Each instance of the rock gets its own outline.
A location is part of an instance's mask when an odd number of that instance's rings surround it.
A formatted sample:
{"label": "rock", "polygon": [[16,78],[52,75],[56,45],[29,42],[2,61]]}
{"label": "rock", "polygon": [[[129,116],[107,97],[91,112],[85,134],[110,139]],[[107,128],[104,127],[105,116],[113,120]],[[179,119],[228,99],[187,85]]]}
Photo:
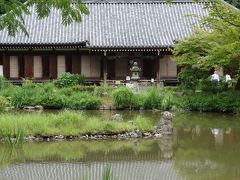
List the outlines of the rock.
{"label": "rock", "polygon": [[41,137],[36,137],[35,136],[34,141],[38,141],[39,142],[45,140]]}
{"label": "rock", "polygon": [[55,136],[55,139],[58,140],[63,140],[64,138],[64,136],[62,135],[58,135],[60,136]]}
{"label": "rock", "polygon": [[165,111],[161,113],[162,118],[166,120],[171,120],[171,122],[173,117],[172,113],[168,112],[169,111]]}
{"label": "rock", "polygon": [[160,138],[164,135],[160,134],[155,134],[154,137],[159,138]]}
{"label": "rock", "polygon": [[153,135],[151,133],[147,132],[143,133],[143,136],[146,137],[151,137]]}
{"label": "rock", "polygon": [[122,115],[118,114],[114,114],[116,115],[113,115],[111,119],[114,121],[122,121],[123,120]]}
{"label": "rock", "polygon": [[24,105],[23,110],[30,111],[43,111],[44,110],[43,106],[25,106]]}
{"label": "rock", "polygon": [[42,111],[44,110],[43,106],[37,105],[36,107],[35,105],[35,110]]}
{"label": "rock", "polygon": [[32,111],[36,108],[33,106],[25,106],[24,105],[23,110]]}
{"label": "rock", "polygon": [[161,118],[156,128],[154,133],[158,134],[167,135],[172,135],[173,133],[173,125],[172,120],[173,116],[172,113],[168,112],[169,111],[165,111],[161,113]]}
{"label": "rock", "polygon": [[130,137],[133,138],[138,138],[140,136],[135,132],[134,131],[130,133]]}

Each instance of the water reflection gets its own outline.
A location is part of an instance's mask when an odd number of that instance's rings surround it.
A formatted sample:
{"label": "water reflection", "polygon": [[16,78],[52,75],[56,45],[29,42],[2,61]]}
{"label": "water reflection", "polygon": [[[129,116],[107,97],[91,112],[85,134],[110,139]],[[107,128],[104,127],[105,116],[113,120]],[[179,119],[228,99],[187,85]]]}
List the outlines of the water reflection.
{"label": "water reflection", "polygon": [[[114,178],[121,180],[143,180],[176,179],[240,179],[240,134],[239,117],[236,115],[225,116],[217,114],[185,113],[177,113],[174,118],[174,132],[172,136],[156,139],[109,140],[93,141],[86,141],[39,143],[24,144],[22,149],[9,149],[0,144],[0,179],[9,180],[40,180],[49,179],[53,180],[62,179],[74,180],[85,179],[97,180],[101,178],[105,167],[110,165]],[[156,122],[160,119],[157,113],[152,114],[144,114],[148,119]],[[125,118],[132,119],[136,114],[125,114]],[[101,116],[111,116],[103,113]]]}

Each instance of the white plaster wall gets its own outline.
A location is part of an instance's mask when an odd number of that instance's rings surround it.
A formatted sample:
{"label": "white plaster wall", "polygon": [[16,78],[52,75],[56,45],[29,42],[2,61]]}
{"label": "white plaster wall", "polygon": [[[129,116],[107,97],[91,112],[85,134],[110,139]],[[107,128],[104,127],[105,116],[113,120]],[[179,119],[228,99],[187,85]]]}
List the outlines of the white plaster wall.
{"label": "white plaster wall", "polygon": [[10,56],[10,78],[18,78],[19,76],[19,71],[18,60],[18,56]]}
{"label": "white plaster wall", "polygon": [[57,56],[57,71],[58,77],[67,71],[66,70],[65,56]]}
{"label": "white plaster wall", "polygon": [[175,62],[173,61],[173,57],[170,55],[165,55],[164,57],[159,60],[160,68],[159,68],[160,70],[159,75],[160,73],[160,78],[172,77],[176,77],[177,75],[177,66]]}
{"label": "white plaster wall", "polygon": [[91,77],[91,73],[90,72],[91,66],[90,62],[91,60],[90,56],[82,56],[81,59],[81,74],[82,74],[86,77]]}
{"label": "white plaster wall", "polygon": [[90,63],[90,73],[91,77],[100,77],[101,75],[101,58],[96,56],[91,56]]}
{"label": "white plaster wall", "polygon": [[34,67],[33,72],[34,74],[34,78],[42,78],[43,74],[42,75],[43,70],[42,63],[42,57],[40,56],[34,56],[33,62],[34,60],[33,64],[34,62]]}

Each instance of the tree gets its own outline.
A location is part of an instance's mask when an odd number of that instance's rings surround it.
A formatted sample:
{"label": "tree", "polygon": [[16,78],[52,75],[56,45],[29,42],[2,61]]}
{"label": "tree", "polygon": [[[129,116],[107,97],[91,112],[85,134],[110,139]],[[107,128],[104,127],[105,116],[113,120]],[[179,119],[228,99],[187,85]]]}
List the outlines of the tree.
{"label": "tree", "polygon": [[240,0],[226,0],[226,1],[239,9],[240,9]]}
{"label": "tree", "polygon": [[39,19],[40,19],[44,18],[48,16],[52,8],[56,8],[57,9],[61,12],[62,18],[62,22],[64,25],[68,25],[74,21],[79,22],[81,21],[82,15],[88,15],[89,13],[87,7],[83,4],[81,0],[75,0],[73,4],[73,0],[0,0],[0,30],[2,30],[6,28],[10,36],[15,36],[17,32],[21,31],[25,33],[25,35],[29,35],[24,25],[24,21],[23,16],[25,14],[30,15],[29,7],[34,6],[35,6],[35,10]]}
{"label": "tree", "polygon": [[201,29],[197,29],[193,35],[183,40],[178,42],[174,47],[173,53],[174,53],[177,64],[187,64],[191,65],[196,64],[203,68],[215,67],[230,66],[234,64],[235,66],[239,66],[240,54],[240,11],[219,1],[213,1],[213,3],[209,3],[207,7],[209,11],[209,17],[204,18]]}

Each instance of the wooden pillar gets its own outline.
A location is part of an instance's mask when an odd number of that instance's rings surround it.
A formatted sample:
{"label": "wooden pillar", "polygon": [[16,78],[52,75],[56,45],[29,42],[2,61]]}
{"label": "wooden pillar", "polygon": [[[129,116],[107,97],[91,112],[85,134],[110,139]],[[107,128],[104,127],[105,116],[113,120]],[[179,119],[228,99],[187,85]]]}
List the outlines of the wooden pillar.
{"label": "wooden pillar", "polygon": [[8,56],[4,53],[3,54],[2,60],[3,68],[3,74],[5,78],[10,78],[10,57]]}
{"label": "wooden pillar", "polygon": [[104,85],[107,85],[107,60],[105,56],[103,59],[103,75]]}
{"label": "wooden pillar", "polygon": [[57,56],[55,55],[50,55],[49,58],[49,78],[52,79],[56,79],[57,77]]}
{"label": "wooden pillar", "polygon": [[43,57],[42,55],[42,66],[43,68],[42,69],[43,79],[49,79],[50,75],[49,74],[49,56],[48,55],[44,55]]}
{"label": "wooden pillar", "polygon": [[25,70],[24,66],[25,68],[24,57],[23,55],[19,55],[18,57],[18,61],[19,75],[20,79],[21,78],[25,77]]}
{"label": "wooden pillar", "polygon": [[156,60],[156,79],[158,83],[160,80],[160,61],[159,63],[160,60],[159,55]]}
{"label": "wooden pillar", "polygon": [[72,58],[72,73],[75,74],[81,74],[81,55],[73,55]]}
{"label": "wooden pillar", "polygon": [[33,56],[31,55],[24,55],[24,77],[27,77],[32,78],[33,76]]}

